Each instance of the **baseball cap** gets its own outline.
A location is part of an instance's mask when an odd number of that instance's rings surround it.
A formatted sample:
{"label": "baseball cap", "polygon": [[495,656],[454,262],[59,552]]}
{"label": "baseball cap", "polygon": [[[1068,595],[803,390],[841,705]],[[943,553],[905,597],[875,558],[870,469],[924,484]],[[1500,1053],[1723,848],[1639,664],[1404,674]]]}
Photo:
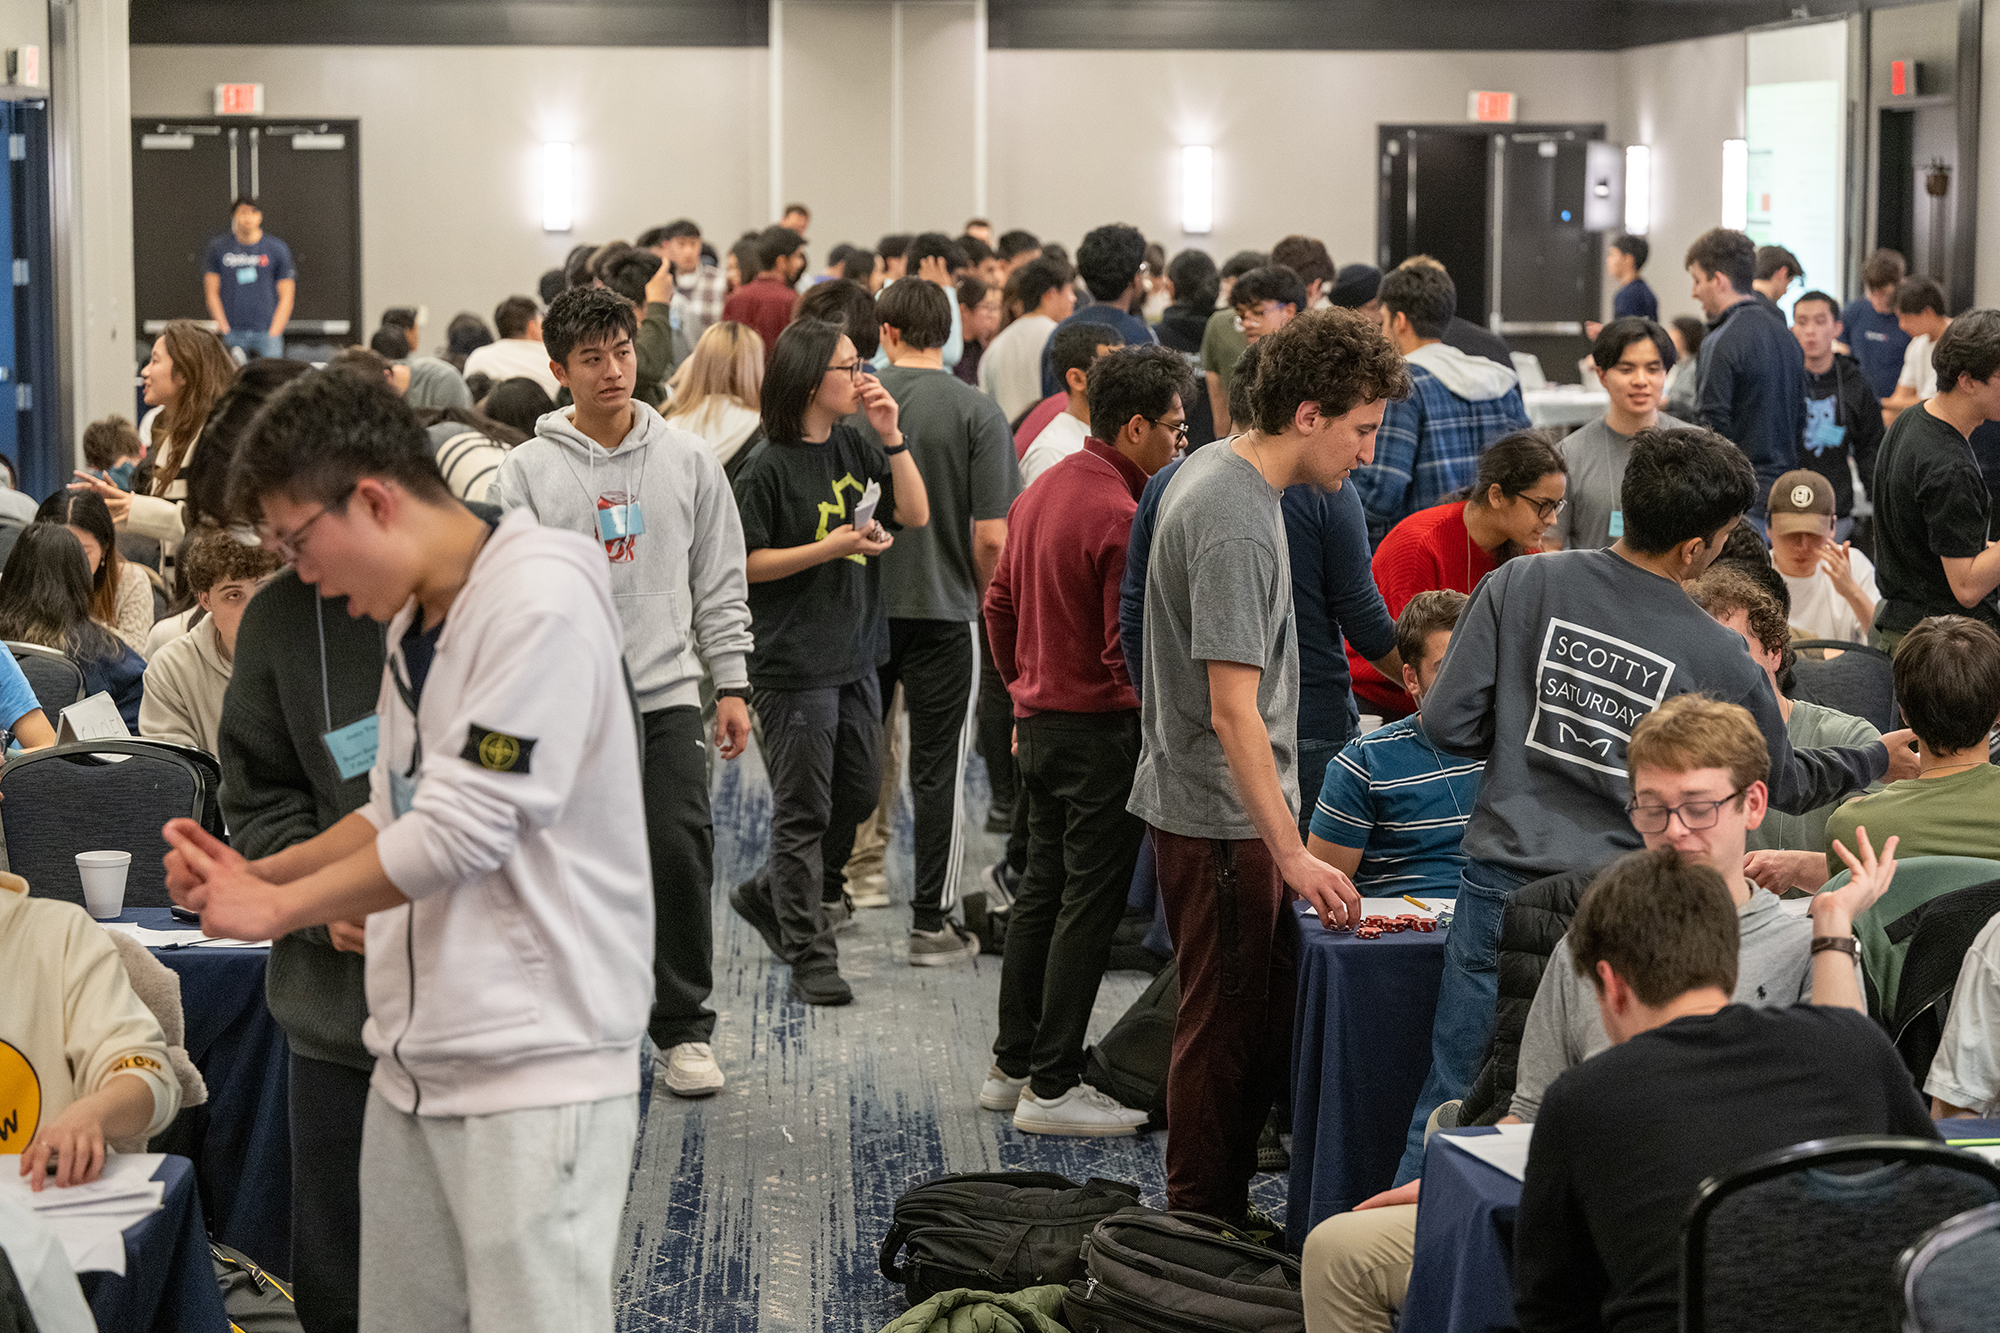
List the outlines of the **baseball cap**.
{"label": "baseball cap", "polygon": [[1357,309],[1376,298],[1382,276],[1380,270],[1369,264],[1353,263],[1342,267],[1337,273],[1333,287],[1328,293],[1328,298],[1334,306]]}
{"label": "baseball cap", "polygon": [[1775,482],[1769,497],[1770,532],[1773,537],[1796,532],[1831,533],[1835,506],[1832,487],[1826,478],[1813,470],[1799,469],[1785,473]]}

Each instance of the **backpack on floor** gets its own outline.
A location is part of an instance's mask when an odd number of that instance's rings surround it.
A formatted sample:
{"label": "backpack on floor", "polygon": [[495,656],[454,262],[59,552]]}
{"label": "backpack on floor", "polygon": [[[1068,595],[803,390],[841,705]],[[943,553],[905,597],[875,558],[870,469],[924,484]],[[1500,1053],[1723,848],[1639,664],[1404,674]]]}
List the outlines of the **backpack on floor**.
{"label": "backpack on floor", "polygon": [[1213,1218],[1189,1212],[1162,1213],[1133,1208],[1113,1215],[1097,1225],[1083,1247],[1086,1277],[1071,1282],[1063,1304],[1067,1324],[1079,1333],[1305,1333],[1299,1263]]}
{"label": "backpack on floor", "polygon": [[1086,1050],[1086,1069],[1082,1079],[1127,1107],[1148,1112],[1147,1130],[1166,1128],[1166,1088],[1179,995],[1177,962],[1169,960],[1139,997],[1097,1044]]}
{"label": "backpack on floor", "polygon": [[214,1271],[232,1333],[300,1333],[302,1327],[296,1312],[291,1289],[236,1249],[210,1241]]}
{"label": "backpack on floor", "polygon": [[[1001,1294],[1082,1277],[1081,1249],[1098,1222],[1139,1202],[1137,1186],[1095,1178],[1083,1186],[1054,1173],[950,1174],[918,1185],[903,1194],[894,1205],[892,1226],[880,1249],[880,1268],[885,1278],[903,1285],[913,1306],[942,1291],[966,1288]],[[898,1254],[908,1252],[899,1266]]]}

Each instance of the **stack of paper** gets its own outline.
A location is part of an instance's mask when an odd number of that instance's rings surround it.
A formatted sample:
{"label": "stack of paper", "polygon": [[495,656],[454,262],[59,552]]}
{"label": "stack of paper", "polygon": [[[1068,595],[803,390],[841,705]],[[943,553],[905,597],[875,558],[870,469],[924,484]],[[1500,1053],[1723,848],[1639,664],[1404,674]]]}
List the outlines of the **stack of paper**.
{"label": "stack of paper", "polygon": [[251,942],[206,937],[198,927],[190,926],[183,929],[152,930],[132,922],[100,922],[104,929],[123,933],[151,949],[170,948],[176,949],[199,946],[205,948],[269,948],[269,941]]}
{"label": "stack of paper", "polygon": [[1497,1133],[1460,1135],[1444,1130],[1446,1141],[1453,1146],[1481,1160],[1519,1181],[1524,1181],[1533,1124],[1497,1125]]}
{"label": "stack of paper", "polygon": [[59,1238],[74,1271],[107,1271],[124,1276],[126,1256],[123,1231],[162,1208],[165,1184],[151,1178],[163,1161],[163,1154],[107,1154],[104,1170],[97,1181],[60,1189],[51,1184],[36,1194],[20,1174],[20,1155],[0,1156],[0,1188],[48,1222]]}

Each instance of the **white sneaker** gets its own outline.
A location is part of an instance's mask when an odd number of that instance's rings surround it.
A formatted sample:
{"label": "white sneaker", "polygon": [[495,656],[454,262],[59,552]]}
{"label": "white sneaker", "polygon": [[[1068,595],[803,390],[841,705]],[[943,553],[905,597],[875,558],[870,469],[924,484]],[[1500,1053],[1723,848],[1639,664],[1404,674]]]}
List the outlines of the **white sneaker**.
{"label": "white sneaker", "polygon": [[878,871],[864,876],[850,877],[846,880],[846,888],[850,898],[850,906],[856,910],[887,907],[890,903],[885,873]]}
{"label": "white sneaker", "polygon": [[1086,1083],[1080,1083],[1056,1099],[1042,1100],[1023,1088],[1014,1116],[1014,1126],[1020,1132],[1080,1137],[1111,1137],[1136,1135],[1148,1119],[1147,1113],[1129,1108]]}
{"label": "white sneaker", "polygon": [[725,1087],[725,1079],[709,1044],[704,1042],[688,1042],[676,1045],[669,1050],[664,1080],[669,1091],[678,1097],[695,1098],[713,1095]]}
{"label": "white sneaker", "polygon": [[983,1110],[998,1112],[1014,1112],[1029,1081],[1027,1077],[1017,1079],[1006,1076],[996,1064],[990,1068],[979,1095],[979,1104]]}

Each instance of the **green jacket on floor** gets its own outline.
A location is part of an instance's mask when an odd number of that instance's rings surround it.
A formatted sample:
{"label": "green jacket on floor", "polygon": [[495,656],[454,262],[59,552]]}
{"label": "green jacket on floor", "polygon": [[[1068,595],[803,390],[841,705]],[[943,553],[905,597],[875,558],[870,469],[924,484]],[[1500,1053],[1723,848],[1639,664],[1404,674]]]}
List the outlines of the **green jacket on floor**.
{"label": "green jacket on floor", "polygon": [[1065,1287],[1058,1283],[1005,1294],[960,1289],[939,1293],[887,1324],[880,1333],[1067,1333],[1059,1319]]}

